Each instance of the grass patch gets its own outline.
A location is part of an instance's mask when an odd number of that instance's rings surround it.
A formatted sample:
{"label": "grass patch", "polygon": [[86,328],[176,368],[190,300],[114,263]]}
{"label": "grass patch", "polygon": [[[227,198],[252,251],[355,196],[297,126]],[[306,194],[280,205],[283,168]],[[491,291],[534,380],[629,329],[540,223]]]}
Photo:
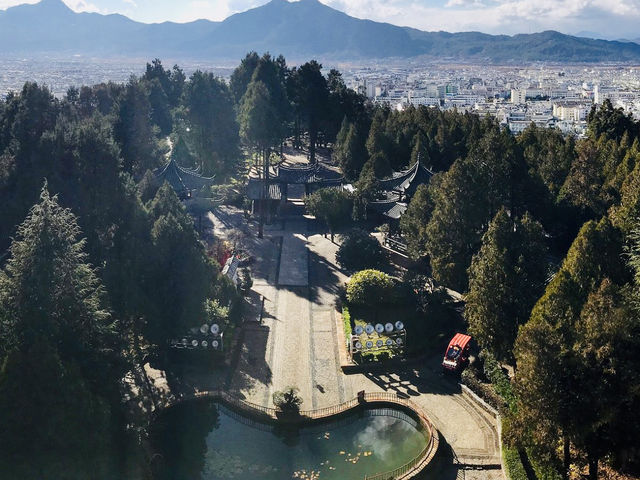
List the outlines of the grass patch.
{"label": "grass patch", "polygon": [[[364,329],[367,324],[375,325],[379,323],[383,325],[387,323],[394,323],[399,320],[405,323],[405,329],[410,315],[417,315],[410,309],[404,308],[399,308],[395,306],[380,306],[376,308],[370,308],[358,306],[351,306],[351,322],[352,328],[359,325]],[[379,360],[386,358],[392,358],[398,354],[397,350],[384,346],[373,351],[363,352],[361,354],[362,359],[366,361]],[[361,336],[361,342],[371,341],[375,344],[379,339],[386,345],[387,340],[392,338],[385,333],[379,334],[375,331],[370,337],[366,333]],[[404,351],[408,350],[406,345]]]}

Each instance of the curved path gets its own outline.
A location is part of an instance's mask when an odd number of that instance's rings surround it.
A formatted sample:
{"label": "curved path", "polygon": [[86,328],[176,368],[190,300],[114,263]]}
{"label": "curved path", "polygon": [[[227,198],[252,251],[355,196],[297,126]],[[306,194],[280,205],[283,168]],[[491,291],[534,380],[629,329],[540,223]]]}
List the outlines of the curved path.
{"label": "curved path", "polygon": [[[318,409],[342,403],[356,396],[358,391],[377,392],[393,392],[406,395],[423,408],[442,435],[441,449],[449,459],[441,465],[438,478],[502,479],[496,418],[473,402],[454,380],[441,374],[438,357],[412,367],[404,367],[393,372],[345,375],[340,368],[337,343],[335,300],[339,285],[347,279],[335,264],[337,246],[321,235],[310,233],[304,220],[281,222],[265,232],[265,240],[252,239],[250,247],[258,260],[253,267],[254,291],[264,298],[262,311],[255,315],[261,322],[250,323],[245,330],[239,353],[225,386],[232,394],[258,405],[271,406],[271,393],[288,385],[298,386],[304,400],[303,409]],[[225,207],[211,217],[218,235],[224,235],[225,229],[243,218]]]}

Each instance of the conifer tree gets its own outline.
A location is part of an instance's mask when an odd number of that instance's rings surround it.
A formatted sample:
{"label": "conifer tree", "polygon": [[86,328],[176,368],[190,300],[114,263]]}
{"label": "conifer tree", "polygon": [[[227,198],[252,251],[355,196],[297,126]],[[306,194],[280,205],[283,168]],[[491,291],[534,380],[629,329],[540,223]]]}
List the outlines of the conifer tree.
{"label": "conifer tree", "polygon": [[159,190],[149,206],[149,214],[152,221],[151,234],[152,255],[153,261],[150,268],[153,285],[152,313],[147,320],[146,338],[163,352],[168,340],[184,334],[189,328],[200,325],[204,314],[205,300],[211,296],[216,278],[214,268],[208,258],[194,228],[192,220],[169,184],[165,183]]}
{"label": "conifer tree", "polygon": [[519,327],[528,320],[533,306],[543,291],[546,273],[546,248],[541,225],[533,220],[527,215],[522,220],[509,218],[505,209],[501,209],[491,223],[483,239],[482,247],[473,258],[469,271],[470,283],[465,312],[465,318],[469,324],[469,330],[483,347],[486,348],[500,360],[510,361],[512,357],[512,349]]}
{"label": "conifer tree", "polygon": [[625,292],[606,278],[597,290],[589,295],[576,326],[576,342],[574,346],[578,376],[575,394],[578,404],[574,414],[577,418],[577,429],[573,440],[587,455],[590,480],[598,480],[598,461],[607,454],[619,452],[638,446],[636,426],[639,419],[640,395],[637,387],[640,381],[640,362],[636,353],[640,350],[640,318],[631,309]]}
{"label": "conifer tree", "polygon": [[578,376],[573,348],[575,340],[575,324],[580,314],[581,305],[580,290],[568,272],[561,270],[547,287],[545,293],[533,309],[530,320],[519,330],[514,350],[517,367],[515,381],[515,389],[518,399],[516,424],[520,429],[518,436],[522,439],[531,438],[541,454],[553,459],[560,438],[563,454],[563,470],[565,479],[569,472],[571,440],[575,434],[579,420],[574,414],[577,404],[575,392]]}
{"label": "conifer tree", "polygon": [[417,189],[400,221],[400,226],[403,236],[407,242],[408,250],[409,255],[413,258],[418,259],[426,254],[427,237],[426,228],[433,210],[433,205],[427,185],[420,185]]}
{"label": "conifer tree", "polygon": [[56,197],[50,197],[45,183],[38,203],[31,210],[10,247],[10,257],[0,276],[0,416],[0,469],[12,478],[64,477],[74,479],[111,477],[117,457],[114,441],[117,427],[116,412],[120,407],[119,382],[125,372],[116,325],[106,308],[102,286],[87,258],[75,215],[59,205]]}

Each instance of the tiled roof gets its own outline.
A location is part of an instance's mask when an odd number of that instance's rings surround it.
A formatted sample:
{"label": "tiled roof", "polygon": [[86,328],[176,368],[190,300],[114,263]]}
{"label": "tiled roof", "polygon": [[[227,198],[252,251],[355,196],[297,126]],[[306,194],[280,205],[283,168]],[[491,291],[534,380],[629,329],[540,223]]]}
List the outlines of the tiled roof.
{"label": "tiled roof", "polygon": [[293,184],[314,183],[322,183],[326,182],[333,183],[339,183],[343,177],[339,172],[335,171],[320,163],[312,165],[306,165],[301,167],[287,166],[279,166],[277,175],[274,180],[281,183]]}
{"label": "tiled roof", "polygon": [[399,172],[395,172],[389,177],[378,180],[379,188],[384,191],[400,191],[410,196],[413,194],[419,185],[428,183],[433,174],[430,170],[423,166],[419,160],[411,167],[407,170]]}
{"label": "tiled roof", "polygon": [[182,167],[176,163],[173,158],[164,167],[156,172],[156,178],[162,182],[167,181],[178,194],[183,194],[188,191],[198,190],[205,186],[210,186],[214,184],[214,177],[204,177],[199,172]]}
{"label": "tiled roof", "polygon": [[380,214],[392,219],[397,220],[404,214],[407,208],[407,204],[400,202],[396,200],[380,200],[371,202],[367,205],[370,209]]}

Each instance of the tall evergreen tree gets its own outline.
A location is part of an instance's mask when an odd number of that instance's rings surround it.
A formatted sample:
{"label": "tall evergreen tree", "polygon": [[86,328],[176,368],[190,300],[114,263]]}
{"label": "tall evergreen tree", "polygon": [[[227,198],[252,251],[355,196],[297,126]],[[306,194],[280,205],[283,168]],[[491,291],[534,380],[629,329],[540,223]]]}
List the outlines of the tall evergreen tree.
{"label": "tall evergreen tree", "polygon": [[505,209],[501,209],[491,223],[483,238],[482,246],[479,251],[473,258],[469,271],[469,291],[464,315],[469,325],[469,330],[483,347],[486,348],[500,360],[512,361],[512,349],[519,327],[528,320],[533,306],[543,291],[546,274],[546,249],[541,225],[533,220],[527,215],[522,219],[511,219]]}
{"label": "tall evergreen tree", "polygon": [[574,441],[587,455],[590,480],[598,480],[598,461],[606,455],[636,448],[640,445],[635,427],[640,419],[640,394],[638,387],[640,380],[640,362],[636,353],[640,350],[640,318],[631,309],[625,292],[606,278],[597,290],[589,295],[576,326],[576,342],[573,348],[579,373],[576,388],[577,407],[574,414],[577,418],[577,426]]}
{"label": "tall evergreen tree", "polygon": [[468,284],[467,271],[473,255],[480,246],[483,233],[491,220],[503,206],[516,216],[526,211],[526,203],[522,193],[522,184],[526,181],[518,173],[522,172],[521,159],[517,154],[513,140],[508,132],[503,132],[495,125],[491,125],[484,135],[470,151],[466,159],[456,161],[431,190],[434,207],[433,214],[427,228],[428,249],[435,278],[443,284],[464,292]]}
{"label": "tall evergreen tree", "polygon": [[[272,102],[272,98],[265,84],[261,81],[252,81],[249,85],[241,103],[239,112],[240,132],[243,139],[247,144],[259,152],[261,159],[263,184],[263,199],[267,198],[269,179],[269,161],[271,149],[278,144],[283,135],[282,122],[276,105]],[[265,213],[264,208],[264,201],[261,205],[259,235],[262,238]]]}
{"label": "tall evergreen tree", "polygon": [[154,295],[151,315],[147,318],[146,335],[150,342],[163,351],[167,340],[184,334],[188,329],[199,325],[204,315],[205,300],[212,295],[216,280],[215,270],[208,258],[194,228],[192,220],[169,184],[165,183],[159,190],[149,206],[149,214],[153,223],[151,229],[152,261],[150,277],[154,280],[152,284]]}
{"label": "tall evergreen tree", "polygon": [[252,79],[255,70],[260,60],[259,56],[255,51],[251,51],[242,59],[240,64],[233,72],[230,79],[230,88],[236,105],[240,104],[248,86]]}
{"label": "tall evergreen tree", "polygon": [[537,303],[532,312],[530,320],[519,330],[514,349],[517,367],[515,381],[515,389],[518,399],[516,424],[520,429],[520,439],[531,438],[538,451],[548,458],[554,458],[557,447],[561,446],[562,454],[563,476],[567,479],[571,460],[571,440],[575,434],[579,420],[574,414],[577,407],[576,391],[578,375],[573,347],[575,340],[575,324],[580,314],[582,304],[579,288],[569,274],[562,269],[547,287],[544,295]]}
{"label": "tall evergreen tree", "polygon": [[346,116],[337,138],[334,150],[333,158],[340,166],[342,171],[347,179],[353,181],[357,180],[367,159],[367,154],[364,143],[365,139],[356,125],[347,121]]}
{"label": "tall evergreen tree", "polygon": [[238,126],[231,91],[225,82],[211,73],[196,71],[190,78],[185,87],[184,98],[184,105],[187,112],[186,116],[192,131],[194,151],[204,174],[223,177],[235,172],[240,159]]}
{"label": "tall evergreen tree", "polygon": [[131,78],[127,85],[125,90],[118,102],[118,110],[114,127],[114,135],[120,147],[125,171],[140,179],[148,169],[154,170],[160,163],[160,157],[157,142],[151,121],[151,106],[145,89],[142,83],[135,78]]}
{"label": "tall evergreen tree", "polygon": [[[51,476],[79,479],[89,476],[96,478],[113,478],[117,460],[116,438],[119,403],[119,383],[124,373],[120,342],[114,322],[106,309],[103,289],[84,252],[85,241],[79,239],[80,230],[73,214],[59,205],[56,197],[51,197],[45,185],[38,203],[31,210],[10,248],[10,258],[0,274],[0,358],[4,359],[0,373],[0,417],[3,427],[0,433],[0,468],[12,478],[39,478]],[[95,432],[86,428],[88,423],[95,426]]]}
{"label": "tall evergreen tree", "polygon": [[406,212],[402,216],[400,220],[400,226],[403,236],[407,242],[409,255],[416,259],[426,255],[427,236],[426,229],[433,210],[433,205],[427,185],[420,185],[417,189],[407,208]]}
{"label": "tall evergreen tree", "polygon": [[311,163],[315,163],[316,159],[315,157],[319,131],[323,120],[327,114],[328,94],[329,94],[327,82],[321,71],[323,66],[314,60],[313,60],[302,65],[296,70],[292,72],[293,95],[291,97],[302,120],[305,122],[309,136],[309,157]]}

